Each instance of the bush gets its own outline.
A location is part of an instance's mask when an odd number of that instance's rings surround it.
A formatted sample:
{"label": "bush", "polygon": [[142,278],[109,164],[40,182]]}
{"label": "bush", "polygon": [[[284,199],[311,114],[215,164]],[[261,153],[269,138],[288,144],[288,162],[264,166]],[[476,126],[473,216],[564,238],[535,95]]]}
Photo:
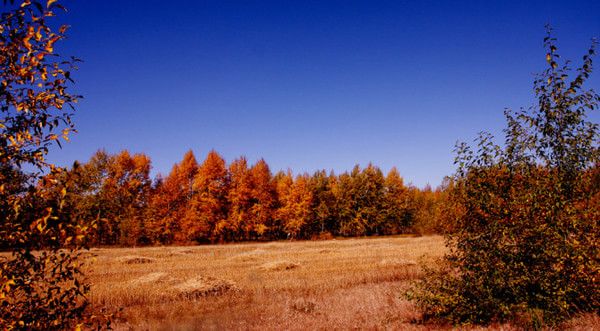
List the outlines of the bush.
{"label": "bush", "polygon": [[496,145],[491,135],[482,132],[477,140],[477,151],[463,143],[458,145],[456,162],[458,166],[451,195],[461,210],[453,231],[446,236],[451,252],[446,255],[443,270],[428,270],[426,278],[418,284],[411,296],[423,310],[425,319],[442,319],[457,323],[485,324],[490,322],[512,320],[530,327],[555,324],[580,312],[597,312],[600,308],[599,263],[600,205],[598,125],[587,121],[586,113],[597,108],[600,97],[592,90],[581,89],[592,70],[593,43],[574,79],[570,80],[568,63],[559,67],[555,39],[549,34],[544,40],[549,68],[535,78],[534,85],[538,106],[516,112],[506,111],[507,124],[505,146]]}

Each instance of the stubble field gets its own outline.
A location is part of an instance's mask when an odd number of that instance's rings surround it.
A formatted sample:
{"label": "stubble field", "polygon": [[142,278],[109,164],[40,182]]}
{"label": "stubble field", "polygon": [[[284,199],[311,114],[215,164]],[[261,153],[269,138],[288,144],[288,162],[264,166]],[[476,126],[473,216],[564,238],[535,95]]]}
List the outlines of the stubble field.
{"label": "stubble field", "polygon": [[[420,237],[394,237],[336,240],[234,244],[205,246],[91,249],[95,257],[88,274],[92,286],[91,297],[93,304],[122,309],[113,326],[118,330],[240,330],[385,329],[437,329],[446,327],[439,325],[424,325],[417,323],[420,313],[404,296],[412,281],[420,277],[420,263],[431,263],[445,252],[443,238],[438,236]],[[499,325],[493,329],[513,329],[506,325]],[[588,327],[598,320],[585,322]]]}
{"label": "stubble field", "polygon": [[183,330],[218,329],[346,329],[419,328],[412,321],[419,317],[414,308],[403,296],[411,280],[419,276],[418,264],[442,255],[445,250],[441,236],[415,238],[386,238],[234,244],[205,246],[92,249],[95,258],[89,280],[93,284],[91,298],[93,303],[114,308],[123,308],[115,326],[120,329]]}

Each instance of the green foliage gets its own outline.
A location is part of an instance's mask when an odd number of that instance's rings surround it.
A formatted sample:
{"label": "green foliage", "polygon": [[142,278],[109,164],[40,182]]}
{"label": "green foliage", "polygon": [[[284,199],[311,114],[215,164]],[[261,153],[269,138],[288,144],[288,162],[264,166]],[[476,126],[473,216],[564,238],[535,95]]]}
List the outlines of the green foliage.
{"label": "green foliage", "polygon": [[394,168],[389,174],[387,180],[380,169],[370,163],[366,168],[362,169],[357,165],[350,173],[341,174],[331,189],[335,200],[335,210],[334,215],[337,225],[334,229],[335,233],[344,236],[378,235],[385,234],[394,234],[407,231],[409,224],[407,220],[412,218],[407,205],[408,191]]}
{"label": "green foliage", "polygon": [[598,175],[599,170],[598,125],[586,120],[586,113],[597,108],[600,97],[592,90],[584,90],[582,86],[591,73],[595,42],[583,59],[583,63],[572,80],[568,63],[560,66],[556,45],[549,31],[544,40],[549,68],[535,78],[534,86],[538,106],[515,112],[508,111],[505,147],[494,144],[492,135],[480,133],[476,152],[464,143],[457,146],[458,169],[451,194],[464,212],[458,214],[454,230],[447,237],[451,251],[446,257],[446,265],[440,270],[431,270],[412,296],[423,310],[425,318],[445,319],[455,323],[486,323],[511,319],[528,327],[554,324],[581,312],[597,312],[600,307],[599,263],[600,215]]}
{"label": "green foliage", "polygon": [[324,236],[330,236],[334,231],[336,222],[335,213],[335,197],[331,189],[332,185],[337,181],[336,177],[332,172],[329,176],[323,169],[314,173],[310,179],[310,188],[313,199],[310,207],[311,211],[310,231],[311,235],[321,234]]}

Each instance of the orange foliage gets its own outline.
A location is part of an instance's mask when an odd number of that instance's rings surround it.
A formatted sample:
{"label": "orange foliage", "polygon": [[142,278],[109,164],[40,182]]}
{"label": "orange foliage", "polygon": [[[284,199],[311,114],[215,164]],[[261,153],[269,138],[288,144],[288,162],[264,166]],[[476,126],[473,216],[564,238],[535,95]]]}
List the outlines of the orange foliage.
{"label": "orange foliage", "polygon": [[310,189],[310,178],[307,174],[296,177],[296,180],[294,181],[291,171],[282,175],[277,182],[277,193],[279,201],[279,207],[277,210],[277,217],[282,223],[282,229],[288,238],[307,237],[308,233],[307,228],[309,224],[311,215],[312,193]]}
{"label": "orange foliage", "polygon": [[172,243],[176,238],[181,240],[183,233],[181,230],[181,221],[185,216],[188,211],[189,204],[194,195],[193,182],[198,170],[198,164],[192,151],[190,150],[184,156],[183,160],[178,164],[174,165],[168,177],[158,183],[150,200],[147,214],[148,224],[148,229],[154,242],[166,244]]}
{"label": "orange foliage", "polygon": [[189,207],[182,222],[182,234],[188,239],[198,241],[214,241],[215,237],[217,224],[227,219],[227,195],[229,183],[229,175],[224,160],[216,151],[212,150],[199,168],[193,180],[193,191],[195,192],[191,198]]}
{"label": "orange foliage", "polygon": [[224,242],[248,240],[301,239],[336,236],[381,235],[417,232],[435,232],[441,229],[440,222],[452,222],[453,213],[448,213],[448,187],[434,191],[428,187],[423,190],[406,186],[397,169],[393,167],[385,177],[379,168],[371,164],[362,170],[358,165],[350,172],[337,176],[332,172],[318,171],[311,175],[305,174],[294,177],[290,171],[273,176],[267,163],[262,158],[250,167],[245,157],[241,157],[228,164],[215,150],[209,152],[204,162],[199,166],[192,151],[187,152],[180,163],[174,165],[169,175],[163,178],[159,175],[152,186],[149,177],[150,159],[142,154],[131,155],[127,150],[112,156],[101,150],[85,165],[76,164],[70,172],[79,180],[69,183],[71,213],[78,219],[99,220],[99,228],[96,243],[129,245],[201,242]]}
{"label": "orange foliage", "polygon": [[247,238],[259,239],[267,237],[273,228],[273,215],[276,199],[275,186],[270,169],[265,161],[261,158],[254,166],[250,168],[250,173],[252,185],[251,194],[251,198],[252,204],[250,208],[250,213],[249,217],[244,224],[244,230]]}

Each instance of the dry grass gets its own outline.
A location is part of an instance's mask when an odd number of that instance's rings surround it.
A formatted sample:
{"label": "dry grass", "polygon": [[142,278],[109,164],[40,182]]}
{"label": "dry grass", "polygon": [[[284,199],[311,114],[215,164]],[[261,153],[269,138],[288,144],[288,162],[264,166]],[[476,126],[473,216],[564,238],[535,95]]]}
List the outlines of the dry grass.
{"label": "dry grass", "polygon": [[288,261],[274,261],[272,262],[268,262],[263,265],[259,268],[265,271],[282,271],[295,269],[301,266],[297,263],[292,262]]}
{"label": "dry grass", "polygon": [[[438,329],[443,327],[415,323],[421,315],[403,296],[411,281],[420,276],[418,263],[427,263],[445,253],[442,237],[436,236],[415,238],[401,237],[295,242],[282,242],[183,247],[160,247],[94,250],[95,260],[89,273],[92,286],[92,301],[96,304],[123,309],[115,326],[119,330],[241,330],[370,329]],[[491,329],[512,329],[504,324]]]}
{"label": "dry grass", "polygon": [[133,256],[127,255],[129,256],[123,256],[118,258],[118,261],[125,264],[137,264],[152,263],[156,261],[156,259],[142,256]]}
{"label": "dry grass", "polygon": [[192,299],[200,297],[215,295],[222,295],[227,292],[239,290],[233,282],[209,277],[204,277],[200,276],[198,277],[192,278],[174,286],[174,287],[183,298]]}
{"label": "dry grass", "polygon": [[423,327],[412,322],[420,317],[413,306],[402,297],[409,282],[420,275],[416,262],[441,256],[445,252],[441,236],[415,238],[397,237],[317,241],[234,244],[207,246],[97,249],[92,251],[96,256],[89,275],[92,285],[92,301],[96,304],[123,308],[117,329],[183,330],[210,329],[364,329],[401,328],[418,329]]}

